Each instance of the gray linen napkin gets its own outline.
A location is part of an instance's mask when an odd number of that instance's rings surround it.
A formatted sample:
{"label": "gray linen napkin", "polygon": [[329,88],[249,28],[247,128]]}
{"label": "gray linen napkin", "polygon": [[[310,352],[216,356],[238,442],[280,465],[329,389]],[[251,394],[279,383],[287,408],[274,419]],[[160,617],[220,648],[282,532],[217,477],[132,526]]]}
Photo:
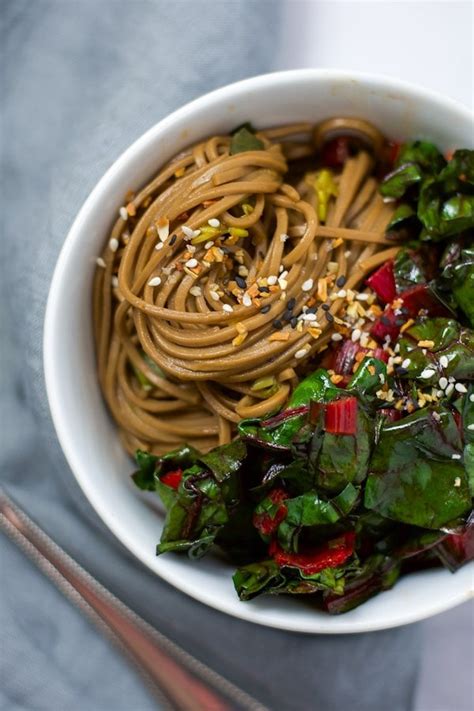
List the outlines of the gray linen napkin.
{"label": "gray linen napkin", "polygon": [[[75,213],[97,180],[124,148],[161,117],[197,95],[228,82],[271,69],[279,34],[279,3],[268,0],[147,0],[3,0],[1,5],[2,127],[2,226],[0,270],[2,294],[0,301],[2,364],[0,368],[1,433],[0,468],[4,487],[47,532],[107,587],[163,632],[276,711],[315,709],[346,711],[406,711],[411,705],[418,661],[418,626],[357,636],[307,636],[258,627],[216,612],[174,590],[133,559],[102,525],[78,488],[60,450],[50,420],[43,379],[41,343],[45,303],[55,261]],[[0,588],[1,662],[0,709],[29,709],[107,711],[146,711],[157,707],[124,661],[4,537],[0,538],[4,580]]]}

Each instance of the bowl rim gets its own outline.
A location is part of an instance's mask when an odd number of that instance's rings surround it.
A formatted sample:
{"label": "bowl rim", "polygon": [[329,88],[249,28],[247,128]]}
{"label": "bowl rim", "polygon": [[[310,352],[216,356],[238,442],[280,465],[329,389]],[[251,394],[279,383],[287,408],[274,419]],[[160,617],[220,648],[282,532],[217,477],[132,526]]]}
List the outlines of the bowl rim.
{"label": "bowl rim", "polygon": [[68,426],[61,403],[61,386],[55,375],[54,368],[58,321],[56,315],[63,290],[63,281],[73,247],[89,214],[106,191],[109,184],[128,163],[133,156],[162,133],[166,132],[176,122],[214,102],[223,102],[242,92],[275,86],[293,79],[298,82],[311,81],[359,81],[380,90],[399,91],[408,97],[424,100],[455,112],[465,120],[473,121],[474,113],[468,106],[434,91],[403,80],[382,74],[339,69],[317,68],[305,68],[272,72],[237,81],[209,92],[185,104],[155,123],[118,156],[92,189],[74,219],[62,246],[55,266],[46,304],[43,335],[43,364],[47,396],[54,426],[61,448],[76,480],[94,510],[111,531],[146,567],[178,589],[203,603],[223,612],[247,621],[296,632],[327,634],[357,633],[387,629],[425,619],[461,604],[474,595],[473,591],[460,590],[442,600],[431,599],[422,612],[406,610],[400,618],[384,623],[376,622],[371,625],[367,620],[347,620],[347,624],[341,624],[341,618],[326,618],[323,625],[316,624],[309,627],[291,621],[291,615],[287,621],[261,618],[259,610],[246,605],[232,606],[205,592],[197,595],[194,588],[175,574],[151,568],[143,552],[134,545],[133,541],[110,513],[104,502],[93,496],[89,488],[72,435],[72,428]]}

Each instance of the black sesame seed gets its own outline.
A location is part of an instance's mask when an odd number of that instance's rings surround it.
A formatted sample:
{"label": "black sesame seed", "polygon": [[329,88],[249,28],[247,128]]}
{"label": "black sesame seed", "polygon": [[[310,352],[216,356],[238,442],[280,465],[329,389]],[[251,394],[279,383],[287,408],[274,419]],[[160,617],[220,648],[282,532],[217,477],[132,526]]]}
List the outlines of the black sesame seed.
{"label": "black sesame seed", "polygon": [[395,368],[395,371],[397,375],[402,376],[408,374],[408,369],[401,367],[403,366],[399,366]]}
{"label": "black sesame seed", "polygon": [[334,320],[334,319],[333,315],[329,312],[326,313],[326,318],[329,322],[333,322]]}
{"label": "black sesame seed", "polygon": [[170,243],[169,241],[170,246],[174,245],[175,241],[176,243],[177,235],[175,234],[171,236]]}
{"label": "black sesame seed", "polygon": [[269,304],[267,304],[260,309],[260,313],[264,314],[268,313],[271,307],[271,305]]}
{"label": "black sesame seed", "polygon": [[286,306],[289,311],[292,311],[294,308],[296,304],[296,300],[293,296],[287,303]]}
{"label": "black sesame seed", "polygon": [[235,276],[235,280],[237,284],[241,289],[245,289],[247,288],[247,284],[245,279],[240,276],[236,275],[238,276]]}
{"label": "black sesame seed", "polygon": [[293,314],[291,310],[286,310],[283,314],[282,319],[283,321],[288,322],[290,321],[293,316]]}
{"label": "black sesame seed", "polygon": [[315,314],[317,311],[317,307],[315,306],[308,308],[306,311],[307,314]]}
{"label": "black sesame seed", "polygon": [[265,293],[270,293],[270,289],[268,287],[264,286],[260,286],[259,289],[260,292]]}
{"label": "black sesame seed", "polygon": [[293,316],[290,321],[290,324],[293,329],[296,328],[298,320],[296,316]]}
{"label": "black sesame seed", "polygon": [[273,321],[273,327],[278,330],[281,330],[283,327],[283,325],[281,321],[277,319]]}
{"label": "black sesame seed", "polygon": [[221,248],[224,254],[228,255],[231,254],[231,250],[227,247],[226,246],[222,246]]}
{"label": "black sesame seed", "polygon": [[321,307],[323,310],[328,311],[330,309],[330,305],[326,303],[323,303]]}
{"label": "black sesame seed", "polygon": [[342,275],[338,277],[336,281],[336,285],[339,287],[343,287],[345,285],[346,281],[346,277],[343,275]]}
{"label": "black sesame seed", "polygon": [[381,316],[381,323],[384,325],[389,326],[391,325],[391,321],[385,316]]}

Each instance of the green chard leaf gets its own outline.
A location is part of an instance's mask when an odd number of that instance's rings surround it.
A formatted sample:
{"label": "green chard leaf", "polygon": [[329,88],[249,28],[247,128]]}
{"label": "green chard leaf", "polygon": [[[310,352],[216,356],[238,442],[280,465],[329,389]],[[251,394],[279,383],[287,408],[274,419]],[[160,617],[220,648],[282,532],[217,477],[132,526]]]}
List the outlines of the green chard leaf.
{"label": "green chard leaf", "polygon": [[471,384],[460,400],[459,409],[463,431],[464,451],[464,465],[468,476],[471,495],[474,499],[474,384]]}
{"label": "green chard leaf", "polygon": [[406,249],[400,249],[394,260],[394,274],[397,291],[398,294],[418,284],[424,284],[427,280],[423,266],[422,256],[418,253],[412,250]]}
{"label": "green chard leaf", "polygon": [[[403,337],[399,339],[399,353],[404,363],[404,373],[399,377],[411,379],[419,379],[424,385],[436,385],[441,376],[464,380],[474,380],[474,330],[462,327],[456,320],[444,318],[425,318],[419,320],[404,333]],[[422,348],[417,345],[421,342],[433,342],[432,346]],[[427,371],[432,373],[431,377],[426,377]]]}
{"label": "green chard leaf", "polygon": [[132,474],[132,478],[137,487],[143,490],[155,491],[155,468],[158,457],[142,450],[136,450],[135,457],[139,469]]}
{"label": "green chard leaf", "polygon": [[[386,197],[401,198],[411,186],[421,184],[426,177],[437,173],[446,165],[446,161],[434,144],[426,141],[415,141],[402,146],[396,162],[395,170],[386,176],[380,187],[381,194]],[[405,209],[404,219],[410,216]]]}
{"label": "green chard leaf", "polygon": [[249,124],[245,124],[234,133],[231,140],[230,149],[230,154],[233,155],[246,151],[261,150],[265,149],[262,140],[258,139]]}
{"label": "green chard leaf", "polygon": [[423,179],[423,171],[416,163],[406,163],[399,166],[385,177],[380,187],[380,192],[384,197],[401,198],[412,185],[421,183]]}
{"label": "green chard leaf", "polygon": [[321,498],[315,490],[306,493],[292,499],[286,499],[284,503],[287,510],[285,519],[278,525],[278,541],[284,550],[298,552],[298,539],[301,529],[305,527],[322,526],[334,524],[349,513],[358,501],[359,489],[349,483],[340,494],[328,501]]}
{"label": "green chard leaf", "polygon": [[467,477],[462,461],[462,444],[456,423],[450,411],[438,406],[438,409],[424,408],[403,419],[382,428],[380,439],[374,451],[370,464],[366,486],[364,504],[367,509],[374,510],[383,516],[405,523],[430,529],[438,529],[458,516],[462,516],[470,507],[471,502]]}
{"label": "green chard leaf", "polygon": [[358,396],[374,396],[376,392],[387,379],[387,368],[385,363],[379,359],[371,357],[366,357],[361,362],[356,372],[352,377],[347,386],[346,392],[351,391]]}
{"label": "green chard leaf", "polygon": [[442,275],[442,279],[449,285],[455,300],[458,306],[464,313],[472,327],[474,327],[474,247],[461,251],[457,259],[449,263],[445,268]]}

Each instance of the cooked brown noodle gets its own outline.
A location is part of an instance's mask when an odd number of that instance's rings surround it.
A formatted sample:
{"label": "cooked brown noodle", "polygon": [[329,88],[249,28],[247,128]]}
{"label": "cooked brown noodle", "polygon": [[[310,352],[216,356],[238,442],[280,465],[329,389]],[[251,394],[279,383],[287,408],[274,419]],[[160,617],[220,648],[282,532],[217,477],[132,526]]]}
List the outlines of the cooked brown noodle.
{"label": "cooked brown noodle", "polygon": [[[334,297],[344,276],[346,290],[356,287],[367,273],[394,253],[384,233],[393,209],[379,197],[373,167],[384,138],[366,121],[336,118],[314,127],[306,123],[258,132],[265,148],[229,155],[230,136],[216,136],[195,145],[175,157],[123,208],[100,258],[95,277],[93,313],[100,382],[111,413],[118,424],[125,447],[132,453],[139,447],[159,454],[186,442],[204,450],[231,439],[240,418],[266,415],[282,407],[315,355],[327,347],[342,300]],[[300,165],[317,162],[318,149],[337,132],[359,136],[361,148],[334,177],[338,194],[330,200],[324,225],[318,219],[318,194],[305,177]],[[314,316],[302,312],[307,305],[313,306]],[[324,300],[331,308],[322,310]]]}

